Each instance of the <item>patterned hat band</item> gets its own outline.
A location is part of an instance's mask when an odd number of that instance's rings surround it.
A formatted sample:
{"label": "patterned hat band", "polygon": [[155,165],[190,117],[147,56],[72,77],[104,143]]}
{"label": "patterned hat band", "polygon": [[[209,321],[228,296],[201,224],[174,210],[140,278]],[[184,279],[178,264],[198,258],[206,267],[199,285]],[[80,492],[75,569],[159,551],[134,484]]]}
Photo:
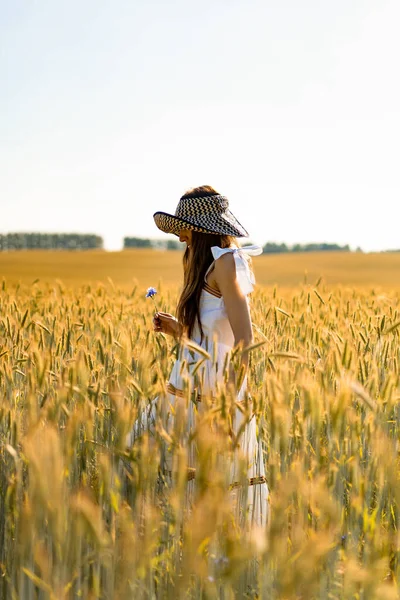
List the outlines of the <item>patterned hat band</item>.
{"label": "patterned hat band", "polygon": [[[194,215],[199,216],[207,209],[207,211],[211,210],[217,214],[221,214],[228,209],[229,205],[228,199],[224,196],[218,195],[214,195],[214,196],[194,198],[181,198],[177,207],[175,214],[178,218],[183,218]],[[213,202],[210,202],[211,198]]]}
{"label": "patterned hat band", "polygon": [[238,237],[248,237],[248,233],[230,211],[228,199],[224,196],[217,194],[211,196],[182,198],[181,197],[174,215],[162,212],[156,212],[153,217],[158,228],[167,233],[172,233],[176,235],[183,229],[188,229],[205,233],[213,233]]}

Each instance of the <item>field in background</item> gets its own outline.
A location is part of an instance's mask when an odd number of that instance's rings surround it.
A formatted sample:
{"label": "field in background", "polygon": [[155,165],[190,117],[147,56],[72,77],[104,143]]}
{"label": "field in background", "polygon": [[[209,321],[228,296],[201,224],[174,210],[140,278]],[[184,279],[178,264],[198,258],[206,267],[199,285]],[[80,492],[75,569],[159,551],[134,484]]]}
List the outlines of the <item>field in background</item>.
{"label": "field in background", "polygon": [[[93,251],[81,252],[49,251],[20,251],[0,253],[0,279],[4,278],[9,282],[19,282],[30,285],[37,278],[41,283],[52,282],[59,278],[66,285],[75,287],[86,283],[107,282],[108,278],[122,288],[129,289],[137,282],[141,287],[158,286],[161,279],[167,287],[181,283],[182,265],[182,253],[178,251],[164,251],[135,249],[118,252]],[[294,287],[306,281],[313,285],[321,276],[328,285],[362,286],[400,289],[400,253],[376,253],[372,254],[331,252],[333,253],[299,253],[275,255],[264,255],[254,258],[253,264],[258,284],[269,286],[276,284],[281,287]]]}

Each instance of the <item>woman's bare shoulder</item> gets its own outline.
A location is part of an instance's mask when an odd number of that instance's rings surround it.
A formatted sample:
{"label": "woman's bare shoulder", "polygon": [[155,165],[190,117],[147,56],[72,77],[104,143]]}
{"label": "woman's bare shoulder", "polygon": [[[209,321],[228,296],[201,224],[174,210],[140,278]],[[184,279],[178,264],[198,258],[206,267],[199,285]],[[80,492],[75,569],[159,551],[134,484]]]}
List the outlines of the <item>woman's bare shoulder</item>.
{"label": "woman's bare shoulder", "polygon": [[214,264],[213,274],[218,283],[220,279],[224,280],[229,279],[234,279],[236,274],[236,270],[234,257],[232,252],[224,254],[217,259]]}

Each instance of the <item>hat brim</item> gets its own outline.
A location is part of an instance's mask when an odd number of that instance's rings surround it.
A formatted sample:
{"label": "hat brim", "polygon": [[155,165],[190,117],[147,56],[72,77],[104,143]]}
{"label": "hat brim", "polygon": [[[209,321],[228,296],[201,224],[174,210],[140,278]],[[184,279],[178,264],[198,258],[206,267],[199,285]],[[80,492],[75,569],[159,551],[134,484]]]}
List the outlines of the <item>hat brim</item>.
{"label": "hat brim", "polygon": [[179,230],[186,229],[211,234],[228,235],[236,237],[249,237],[248,233],[229,210],[217,216],[213,216],[212,228],[206,227],[199,223],[194,223],[189,220],[179,218],[171,214],[163,212],[158,212],[154,213],[153,217],[156,225],[161,231],[179,236]]}

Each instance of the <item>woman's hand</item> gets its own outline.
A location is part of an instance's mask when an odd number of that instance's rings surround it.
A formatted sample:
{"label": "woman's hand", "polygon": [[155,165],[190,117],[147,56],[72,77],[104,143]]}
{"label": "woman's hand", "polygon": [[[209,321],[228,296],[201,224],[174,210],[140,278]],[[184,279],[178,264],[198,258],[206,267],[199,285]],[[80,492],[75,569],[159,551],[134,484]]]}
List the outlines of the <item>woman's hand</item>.
{"label": "woman's hand", "polygon": [[180,336],[181,329],[180,325],[177,319],[172,315],[168,313],[161,312],[157,312],[154,316],[153,321],[153,327],[154,331],[159,332],[176,337]]}

